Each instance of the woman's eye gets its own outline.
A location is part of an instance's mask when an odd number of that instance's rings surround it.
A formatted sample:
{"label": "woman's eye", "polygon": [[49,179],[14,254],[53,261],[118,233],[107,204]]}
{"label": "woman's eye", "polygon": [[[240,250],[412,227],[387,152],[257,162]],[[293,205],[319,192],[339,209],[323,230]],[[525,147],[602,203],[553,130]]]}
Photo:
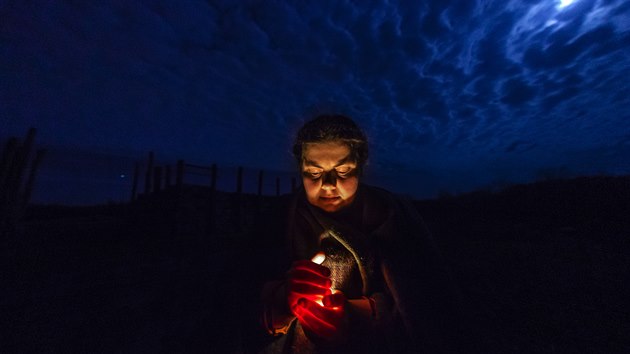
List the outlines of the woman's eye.
{"label": "woman's eye", "polygon": [[305,176],[310,178],[312,179],[316,179],[320,177],[321,176],[321,172],[313,172],[305,171],[304,174]]}
{"label": "woman's eye", "polygon": [[341,169],[337,169],[336,172],[339,177],[344,177],[348,175],[351,171],[353,169],[349,168],[339,168]]}

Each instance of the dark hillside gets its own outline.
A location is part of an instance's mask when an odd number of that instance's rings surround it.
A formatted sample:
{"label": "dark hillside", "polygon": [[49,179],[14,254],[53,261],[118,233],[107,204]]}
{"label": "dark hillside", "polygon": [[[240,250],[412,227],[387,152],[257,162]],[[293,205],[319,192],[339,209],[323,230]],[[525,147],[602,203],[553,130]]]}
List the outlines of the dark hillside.
{"label": "dark hillside", "polygon": [[[256,295],[247,292],[276,268],[283,269],[269,244],[282,242],[283,207],[287,198],[215,192],[199,187],[187,187],[182,190],[167,189],[131,203],[88,207],[30,206],[13,234],[6,236],[2,268],[5,287],[2,335],[3,352],[155,352],[241,352],[241,331],[247,311]],[[630,331],[630,319],[626,304],[630,291],[627,284],[630,225],[629,218],[630,178],[594,177],[563,181],[551,181],[512,187],[497,193],[480,192],[435,200],[417,201],[416,205],[434,235],[477,320],[480,332],[497,352],[622,352],[630,349],[627,335]]]}

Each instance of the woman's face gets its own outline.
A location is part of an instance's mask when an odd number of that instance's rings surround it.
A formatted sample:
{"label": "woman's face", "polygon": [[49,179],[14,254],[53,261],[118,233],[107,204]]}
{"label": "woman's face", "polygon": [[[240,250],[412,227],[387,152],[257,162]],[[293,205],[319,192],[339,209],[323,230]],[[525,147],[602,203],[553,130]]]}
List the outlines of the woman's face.
{"label": "woman's face", "polygon": [[307,199],[311,204],[327,212],[335,212],[346,207],[351,204],[355,197],[359,182],[357,172],[356,162],[350,160],[350,150],[348,146],[340,142],[310,143],[306,145],[302,165],[302,177]]}

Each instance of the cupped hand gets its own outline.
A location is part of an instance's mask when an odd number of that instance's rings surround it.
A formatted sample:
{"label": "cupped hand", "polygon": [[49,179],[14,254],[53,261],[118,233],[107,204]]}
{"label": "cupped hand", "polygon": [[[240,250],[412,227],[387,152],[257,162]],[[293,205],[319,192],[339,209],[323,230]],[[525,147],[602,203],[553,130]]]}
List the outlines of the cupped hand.
{"label": "cupped hand", "polygon": [[287,301],[289,308],[295,314],[294,309],[300,299],[302,299],[313,302],[322,302],[324,297],[331,294],[330,269],[309,260],[301,260],[293,263],[287,275]]}
{"label": "cupped hand", "polygon": [[346,296],[341,292],[336,292],[333,294],[325,295],[322,299],[322,304],[302,298],[297,303],[292,310],[300,322],[306,334],[317,339],[321,339],[330,342],[340,341],[345,339],[347,333]]}

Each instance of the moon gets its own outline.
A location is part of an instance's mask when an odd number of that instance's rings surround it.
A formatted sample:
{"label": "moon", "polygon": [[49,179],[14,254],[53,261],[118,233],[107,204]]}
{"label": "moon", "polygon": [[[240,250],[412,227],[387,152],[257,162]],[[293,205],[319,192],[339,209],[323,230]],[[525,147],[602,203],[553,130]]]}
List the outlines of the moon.
{"label": "moon", "polygon": [[558,9],[562,9],[572,4],[575,0],[560,0],[560,2],[558,6]]}

